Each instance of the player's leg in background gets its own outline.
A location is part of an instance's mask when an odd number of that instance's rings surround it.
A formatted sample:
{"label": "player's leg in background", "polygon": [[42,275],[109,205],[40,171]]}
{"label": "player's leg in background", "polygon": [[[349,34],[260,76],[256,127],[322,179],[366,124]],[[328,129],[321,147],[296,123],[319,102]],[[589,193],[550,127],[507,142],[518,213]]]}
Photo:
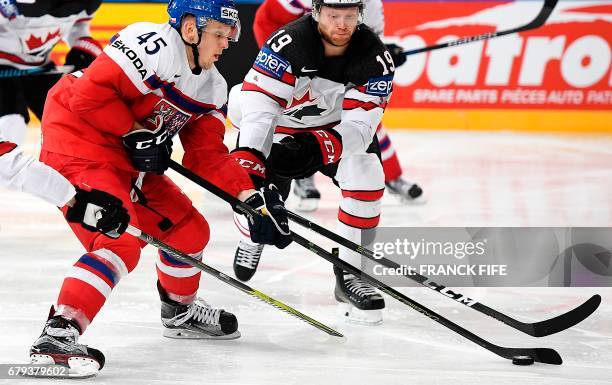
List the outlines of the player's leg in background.
{"label": "player's leg in background", "polygon": [[[367,245],[373,241],[380,218],[380,202],[384,192],[384,175],[382,166],[378,155],[374,153],[366,153],[349,156],[340,160],[334,179],[341,189],[342,195],[339,207],[337,228],[338,234],[358,244]],[[384,299],[373,287],[357,277],[334,268],[336,279],[335,297],[340,302],[343,314],[350,321],[372,325],[382,323],[382,310],[385,306]],[[339,257],[357,268],[361,267],[361,255],[341,246]]]}
{"label": "player's leg in background", "polygon": [[[104,356],[98,350],[78,344],[78,338],[87,328],[106,301],[111,292],[121,279],[134,269],[139,261],[141,244],[137,239],[126,233],[115,239],[96,232],[90,232],[74,222],[69,226],[87,251],[81,255],[65,277],[58,296],[56,309],[52,311],[41,336],[31,348],[31,360],[37,363],[51,363],[64,362],[69,356],[84,364],[80,367],[70,369],[96,373],[104,364]],[[44,152],[40,155],[42,161],[59,171],[73,184],[85,189],[93,188],[108,192],[120,199],[130,215],[132,225],[139,226],[138,219],[130,198],[131,179],[135,174],[114,169],[113,165]]]}
{"label": "player's leg in background", "polygon": [[53,87],[62,76],[58,74],[52,75],[41,75],[25,77],[21,80],[24,88],[24,93],[28,108],[30,109],[39,120],[42,120],[44,105],[48,91]]}
{"label": "player's leg in background", "polygon": [[[24,88],[20,78],[0,78],[0,142],[8,141],[18,145],[22,144],[25,138],[27,125],[29,118]],[[13,67],[0,66],[0,71],[4,69],[10,69]]]}
{"label": "player's leg in background", "polygon": [[[230,339],[239,338],[238,323],[234,315],[221,309],[214,308],[196,297],[201,275],[200,270],[190,265],[175,259],[166,252],[159,250],[156,265],[158,280],[158,289],[162,303],[161,308],[162,322],[165,326],[164,335],[171,338]],[[203,252],[209,240],[210,231],[207,221],[193,206],[191,201],[168,177],[151,174],[146,174],[139,189],[138,200],[134,205],[143,231],[198,260],[202,260]]]}
{"label": "player's leg in background", "polygon": [[294,182],[292,192],[297,200],[296,205],[296,210],[304,212],[311,212],[317,210],[321,196],[320,192],[316,187],[314,175],[301,179],[296,179]]}
{"label": "player's leg in background", "polygon": [[378,139],[385,177],[385,183],[388,191],[397,196],[405,202],[418,203],[425,203],[421,187],[417,184],[403,178],[403,172],[394,146],[388,134],[380,122],[377,128],[376,134]]}

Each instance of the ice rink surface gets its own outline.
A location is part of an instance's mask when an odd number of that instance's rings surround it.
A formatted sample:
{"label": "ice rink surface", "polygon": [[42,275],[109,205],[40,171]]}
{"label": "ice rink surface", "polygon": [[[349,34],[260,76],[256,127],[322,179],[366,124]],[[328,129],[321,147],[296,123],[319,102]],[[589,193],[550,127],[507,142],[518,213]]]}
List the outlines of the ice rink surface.
{"label": "ice rink surface", "polygon": [[[464,288],[463,293],[526,323],[541,320],[566,312],[597,292],[604,298],[596,313],[573,329],[543,338],[533,338],[425,288],[398,288],[405,294],[494,343],[514,347],[548,347],[556,349],[564,359],[563,366],[538,365],[517,367],[388,297],[384,325],[373,327],[351,325],[339,320],[333,294],[334,281],[331,264],[293,244],[282,252],[267,247],[257,273],[248,284],[338,329],[348,337],[344,344],[208,276],[202,275],[200,295],[215,306],[222,306],[238,316],[242,338],[232,341],[201,341],[173,340],[162,337],[154,262],[155,249],[146,247],[136,270],[120,283],[81,341],[105,352],[107,364],[98,377],[87,381],[103,384],[369,384],[496,384],[549,384],[553,385],[611,384],[612,361],[612,289],[605,288]],[[381,226],[612,226],[612,137],[567,135],[428,131],[391,131],[391,135],[408,178],[422,184],[429,203],[421,206],[404,206],[391,196],[384,196]],[[41,331],[50,305],[55,301],[63,276],[83,251],[55,208],[28,195],[0,190],[0,363],[27,363],[29,348]],[[211,240],[205,252],[205,263],[230,274],[237,238],[228,206],[170,171],[211,224]],[[323,195],[320,209],[310,217],[329,228],[334,228],[339,193],[330,182],[318,174],[317,181]],[[31,154],[37,152],[35,129],[30,131],[26,148]],[[42,380],[6,380],[5,383],[46,383]],[[308,233],[328,247],[332,244]]]}

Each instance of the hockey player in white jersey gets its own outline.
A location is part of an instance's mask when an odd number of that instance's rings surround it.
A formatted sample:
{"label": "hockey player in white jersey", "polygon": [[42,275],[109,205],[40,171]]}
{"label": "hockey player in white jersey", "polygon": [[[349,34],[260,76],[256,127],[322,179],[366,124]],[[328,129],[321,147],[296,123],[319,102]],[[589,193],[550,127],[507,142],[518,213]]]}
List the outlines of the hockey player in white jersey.
{"label": "hockey player in white jersey", "polygon": [[[257,183],[274,183],[285,197],[289,194],[290,181],[320,172],[332,178],[342,193],[338,213],[338,233],[361,245],[371,242],[380,217],[380,203],[385,187],[379,149],[375,134],[390,96],[395,67],[391,56],[376,34],[363,24],[363,0],[315,0],[312,16],[307,15],[273,33],[261,50],[242,84],[237,103],[229,105],[229,118],[240,130],[237,147],[232,153]],[[374,288],[356,276],[334,269],[336,277],[335,297],[342,305],[345,315],[351,320],[368,324],[381,323],[384,299]],[[248,242],[248,230],[243,216],[237,216],[236,222],[243,235],[234,259],[234,272],[240,280],[249,280],[255,272],[263,246]],[[341,247],[339,257],[355,266],[360,266],[360,255]]]}
{"label": "hockey player in white jersey", "polygon": [[[274,31],[308,13],[312,11],[312,0],[265,0],[256,12],[253,27],[256,40],[260,48]],[[403,202],[416,203],[424,203],[425,201],[422,195],[422,189],[416,184],[405,179],[395,148],[387,132],[381,124],[377,129],[377,133],[385,177],[386,190],[400,198]],[[314,176],[306,178],[294,180],[293,193],[297,199],[296,208],[301,211],[311,211],[316,210],[321,195],[314,182]],[[381,0],[364,0],[364,23],[382,38],[384,30],[384,19],[383,4]],[[403,53],[403,48],[395,44],[387,43],[386,47],[392,56],[395,66],[399,67],[406,61],[406,57]]]}
{"label": "hockey player in white jersey", "polygon": [[[20,144],[24,138],[29,117],[28,108],[41,121],[44,103],[48,91],[62,75],[45,72],[55,68],[55,64],[51,59],[51,52],[60,41],[64,41],[70,47],[64,63],[76,70],[86,67],[101,53],[102,49],[98,42],[91,37],[89,25],[94,13],[100,5],[100,0],[30,0],[26,1],[4,0],[0,2],[0,129],[9,135],[13,143]],[[27,76],[17,70],[41,71],[35,75]]]}
{"label": "hockey player in white jersey", "polygon": [[57,171],[25,154],[20,147],[26,133],[26,123],[29,119],[28,107],[40,120],[46,93],[59,76],[9,77],[11,70],[51,67],[55,65],[50,60],[50,51],[61,40],[67,41],[71,47],[65,63],[81,68],[89,64],[101,50],[96,42],[89,36],[89,20],[101,2],[93,0],[83,1],[40,0],[18,3],[14,0],[0,1],[0,187],[32,194],[56,206],[67,210],[71,221],[80,222],[86,229],[118,234],[124,230],[129,218],[125,209],[115,197],[98,190],[77,189]]}

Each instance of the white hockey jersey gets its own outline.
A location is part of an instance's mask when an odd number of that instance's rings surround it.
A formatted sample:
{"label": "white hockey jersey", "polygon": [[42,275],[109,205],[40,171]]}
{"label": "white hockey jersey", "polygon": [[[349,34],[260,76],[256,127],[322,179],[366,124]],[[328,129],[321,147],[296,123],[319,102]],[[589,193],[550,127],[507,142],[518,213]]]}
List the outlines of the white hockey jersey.
{"label": "white hockey jersey", "polygon": [[355,32],[345,55],[331,58],[324,57],[321,39],[311,15],[307,15],[287,25],[272,36],[260,51],[252,67],[246,76],[238,99],[241,113],[239,147],[253,148],[268,157],[271,148],[274,131],[287,132],[296,129],[312,129],[332,127],[341,135],[343,144],[343,156],[358,153],[364,153],[371,143],[391,93],[394,68],[392,58],[376,34],[364,26]]}
{"label": "white hockey jersey", "polygon": [[[90,36],[89,25],[92,15],[88,10],[97,8],[99,1],[73,1],[69,5],[67,1],[53,0],[44,0],[28,1],[26,5],[16,4],[14,0],[1,0],[0,5],[0,65],[6,65],[20,69],[24,69],[41,66],[50,62],[50,54],[54,46],[62,40],[72,47],[79,39]],[[25,13],[19,10],[25,8]]]}

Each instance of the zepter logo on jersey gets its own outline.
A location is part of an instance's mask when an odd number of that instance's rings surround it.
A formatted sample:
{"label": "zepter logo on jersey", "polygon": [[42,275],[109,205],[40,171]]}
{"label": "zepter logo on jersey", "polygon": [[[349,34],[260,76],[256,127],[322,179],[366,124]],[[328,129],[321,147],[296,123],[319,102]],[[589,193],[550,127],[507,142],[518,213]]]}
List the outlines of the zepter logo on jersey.
{"label": "zepter logo on jersey", "polygon": [[373,78],[369,79],[367,84],[365,93],[370,95],[379,96],[388,96],[391,92],[393,87],[392,84],[393,76],[386,76],[382,77]]}
{"label": "zepter logo on jersey", "polygon": [[222,7],[221,10],[221,17],[227,19],[238,21],[238,11],[237,9]]}
{"label": "zepter logo on jersey", "polygon": [[276,54],[266,47],[264,47],[258,54],[254,64],[254,67],[258,68],[275,77],[280,79],[285,72],[289,66],[289,63],[280,56]]}

